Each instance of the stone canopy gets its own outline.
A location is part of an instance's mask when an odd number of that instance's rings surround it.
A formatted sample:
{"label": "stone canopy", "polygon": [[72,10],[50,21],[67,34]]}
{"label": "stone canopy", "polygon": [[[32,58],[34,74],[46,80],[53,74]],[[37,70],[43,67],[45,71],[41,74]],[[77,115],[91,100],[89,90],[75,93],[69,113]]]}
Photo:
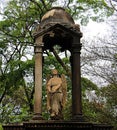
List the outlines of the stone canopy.
{"label": "stone canopy", "polygon": [[73,39],[74,34],[75,35],[79,37],[82,37],[82,33],[80,32],[80,28],[78,24],[75,24],[74,20],[73,19],[70,14],[65,11],[66,10],[60,7],[54,7],[48,11],[42,18],[40,23],[35,30],[34,35],[35,39],[37,37],[43,37],[44,49],[49,49],[51,52],[54,45],[60,45],[61,49],[61,51],[68,50],[72,49],[71,48],[71,44]]}
{"label": "stone canopy", "polygon": [[54,7],[51,9],[42,17],[41,22],[45,22],[48,23],[48,21],[51,22],[66,23],[71,24],[75,24],[73,19],[70,14],[69,14],[65,11],[66,10],[60,7]]}

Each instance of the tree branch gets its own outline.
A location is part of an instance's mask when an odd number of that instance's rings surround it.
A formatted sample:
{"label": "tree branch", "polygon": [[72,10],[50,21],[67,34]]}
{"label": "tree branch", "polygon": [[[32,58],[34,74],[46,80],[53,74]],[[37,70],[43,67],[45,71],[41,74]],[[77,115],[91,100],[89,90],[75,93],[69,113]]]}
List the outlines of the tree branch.
{"label": "tree branch", "polygon": [[6,93],[6,87],[3,93],[0,98],[0,103],[1,103]]}
{"label": "tree branch", "polygon": [[41,11],[42,13],[43,11],[43,10],[39,4],[39,3],[34,0],[29,0],[32,2],[36,5],[38,6]]}
{"label": "tree branch", "polygon": [[69,77],[71,78],[71,73],[67,66],[66,66],[58,55],[54,48],[53,49],[53,53],[55,56],[57,60],[62,66],[66,72]]}
{"label": "tree branch", "polygon": [[46,4],[45,4],[44,0],[40,0],[46,10],[47,10]]}
{"label": "tree branch", "polygon": [[109,0],[111,5],[113,9],[117,12],[117,10],[113,4],[112,1],[113,0]]}

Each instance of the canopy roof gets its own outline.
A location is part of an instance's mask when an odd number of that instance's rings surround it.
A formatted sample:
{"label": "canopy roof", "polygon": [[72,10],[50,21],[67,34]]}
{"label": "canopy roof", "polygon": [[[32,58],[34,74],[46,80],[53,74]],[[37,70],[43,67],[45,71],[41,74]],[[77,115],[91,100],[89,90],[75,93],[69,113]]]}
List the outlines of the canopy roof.
{"label": "canopy roof", "polygon": [[66,10],[60,7],[54,7],[52,8],[46,13],[45,14],[42,18],[41,20],[41,24],[45,24],[49,22],[65,23],[70,24],[75,24],[73,19],[70,14],[65,11]]}
{"label": "canopy roof", "polygon": [[[42,37],[42,41],[44,44],[44,49],[50,49],[52,51],[54,46],[57,45],[59,45],[61,47],[61,51],[67,50],[71,50],[73,41],[74,38],[77,37],[80,39],[82,36],[82,34],[80,30],[80,26],[74,22],[74,21],[70,14],[66,12],[63,8],[59,7],[55,7],[51,9],[42,17],[40,24],[36,27],[34,34],[35,39]],[[35,44],[41,44],[36,42]]]}

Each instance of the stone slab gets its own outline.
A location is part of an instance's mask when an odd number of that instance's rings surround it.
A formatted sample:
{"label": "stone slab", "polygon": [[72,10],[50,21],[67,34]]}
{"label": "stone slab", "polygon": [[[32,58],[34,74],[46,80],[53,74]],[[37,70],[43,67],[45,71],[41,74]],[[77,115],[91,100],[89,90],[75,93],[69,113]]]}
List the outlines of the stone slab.
{"label": "stone slab", "polygon": [[103,124],[96,124],[85,122],[68,121],[48,121],[42,120],[44,121],[35,121],[25,122],[22,124],[17,124],[3,125],[3,130],[72,130],[70,129],[77,130],[113,130],[113,127],[109,125]]}

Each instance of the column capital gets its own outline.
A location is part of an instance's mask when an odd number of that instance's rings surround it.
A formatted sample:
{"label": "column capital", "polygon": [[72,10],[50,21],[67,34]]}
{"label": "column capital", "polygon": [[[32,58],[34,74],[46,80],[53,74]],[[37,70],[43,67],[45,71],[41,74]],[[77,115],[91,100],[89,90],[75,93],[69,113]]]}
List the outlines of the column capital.
{"label": "column capital", "polygon": [[42,48],[43,50],[44,44],[42,43],[38,44],[35,44],[34,47],[34,52],[37,53],[42,53]]}
{"label": "column capital", "polygon": [[72,44],[72,53],[80,53],[82,45],[81,43],[77,44]]}
{"label": "column capital", "polygon": [[81,43],[73,43],[72,46],[73,50],[74,48],[81,49],[82,45]]}

